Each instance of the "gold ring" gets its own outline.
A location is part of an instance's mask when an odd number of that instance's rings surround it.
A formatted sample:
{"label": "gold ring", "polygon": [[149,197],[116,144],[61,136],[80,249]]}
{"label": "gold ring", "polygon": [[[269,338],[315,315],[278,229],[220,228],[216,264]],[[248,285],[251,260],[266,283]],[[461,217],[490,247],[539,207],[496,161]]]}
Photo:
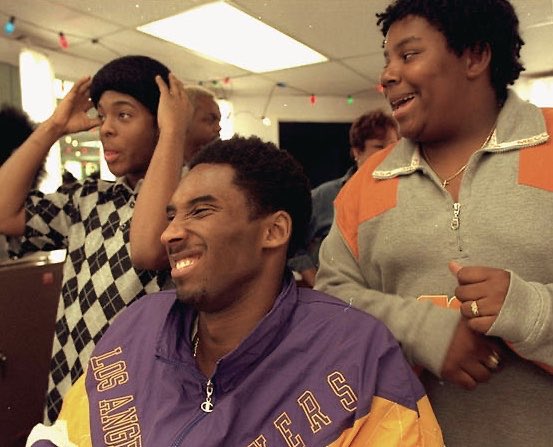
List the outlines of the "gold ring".
{"label": "gold ring", "polygon": [[498,368],[500,361],[500,357],[498,353],[494,351],[492,351],[492,353],[488,356],[486,365],[489,369],[494,370]]}
{"label": "gold ring", "polygon": [[479,317],[480,315],[480,314],[477,302],[476,301],[472,301],[470,306],[473,317]]}

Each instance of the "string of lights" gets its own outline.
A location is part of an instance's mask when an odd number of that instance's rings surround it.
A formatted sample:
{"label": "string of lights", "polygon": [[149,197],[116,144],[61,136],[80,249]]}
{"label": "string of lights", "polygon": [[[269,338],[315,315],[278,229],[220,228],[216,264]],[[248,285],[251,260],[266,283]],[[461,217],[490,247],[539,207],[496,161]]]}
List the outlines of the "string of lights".
{"label": "string of lights", "polygon": [[61,30],[54,30],[43,26],[39,24],[22,19],[12,15],[8,15],[0,11],[0,13],[9,16],[3,27],[4,33],[7,36],[14,36],[17,28],[17,23],[26,25],[45,32],[51,33],[57,37],[57,41],[59,46],[63,51],[69,48],[69,38],[71,37],[81,39],[88,39],[85,37],[67,33]]}
{"label": "string of lights", "polygon": [[[91,38],[48,28],[5,13],[0,10],[0,14],[5,15],[8,19],[4,22],[3,29],[5,36],[9,37],[13,37],[17,28],[18,23],[22,24],[51,33],[57,36],[57,43],[62,51],[67,50],[70,46],[70,39],[76,40],[82,44],[86,42],[90,42],[101,47],[119,57],[121,54],[104,44],[97,38]],[[232,90],[232,81],[241,77],[246,77],[250,74],[246,74],[233,77],[228,76],[215,79],[191,81],[203,86],[216,90],[219,96],[225,99],[229,96],[227,91]],[[305,94],[308,99],[311,106],[315,106],[317,101],[317,96],[316,94],[287,84],[283,82],[276,82],[272,87],[266,102],[261,119],[267,122],[266,112],[270,101],[276,87],[286,87],[300,93]],[[346,96],[345,100],[348,105],[353,105],[355,96],[367,91],[363,91],[352,93]],[[375,89],[381,93],[381,86],[377,85]]]}

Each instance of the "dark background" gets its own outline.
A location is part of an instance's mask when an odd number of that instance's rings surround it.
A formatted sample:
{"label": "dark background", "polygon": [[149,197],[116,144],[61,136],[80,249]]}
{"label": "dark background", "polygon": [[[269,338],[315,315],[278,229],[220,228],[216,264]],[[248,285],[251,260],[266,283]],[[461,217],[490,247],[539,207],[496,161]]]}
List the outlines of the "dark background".
{"label": "dark background", "polygon": [[349,130],[352,122],[346,123],[294,122],[279,122],[279,148],[289,151],[303,166],[313,188],[326,181],[341,177],[353,163],[349,154]]}

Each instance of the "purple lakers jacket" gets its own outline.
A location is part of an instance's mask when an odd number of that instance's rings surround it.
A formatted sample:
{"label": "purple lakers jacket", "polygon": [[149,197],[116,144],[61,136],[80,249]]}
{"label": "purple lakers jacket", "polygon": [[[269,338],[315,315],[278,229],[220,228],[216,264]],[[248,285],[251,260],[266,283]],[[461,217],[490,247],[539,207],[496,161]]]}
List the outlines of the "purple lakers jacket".
{"label": "purple lakers jacket", "polygon": [[192,354],[191,333],[197,312],[177,300],[174,291],[159,292],[137,301],[119,316],[97,345],[84,376],[76,383],[65,399],[61,415],[54,427],[37,427],[29,439],[33,446],[71,445],[86,446],[298,447],[303,446],[443,446],[442,436],[424,390],[403,356],[399,346],[385,326],[372,317],[328,295],[308,289],[297,288],[293,280],[287,279],[272,309],[247,338],[232,352],[220,359],[212,377],[206,378],[197,367]]}

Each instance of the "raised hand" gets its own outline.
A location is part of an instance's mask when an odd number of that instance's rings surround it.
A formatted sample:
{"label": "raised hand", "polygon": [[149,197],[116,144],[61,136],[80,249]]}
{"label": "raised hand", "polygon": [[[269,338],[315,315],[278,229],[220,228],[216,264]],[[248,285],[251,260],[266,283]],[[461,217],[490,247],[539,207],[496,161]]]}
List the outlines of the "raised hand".
{"label": "raised hand", "polygon": [[160,76],[156,76],[155,80],[160,90],[160,99],[158,109],[158,126],[161,131],[180,132],[184,135],[192,119],[194,109],[184,88],[184,84],[173,74],[169,73],[169,84],[168,86]]}
{"label": "raised hand", "polygon": [[94,107],[90,99],[90,92],[91,78],[88,76],[78,80],[56,108],[49,120],[62,135],[88,130],[101,124],[99,117],[89,117],[88,111]]}

